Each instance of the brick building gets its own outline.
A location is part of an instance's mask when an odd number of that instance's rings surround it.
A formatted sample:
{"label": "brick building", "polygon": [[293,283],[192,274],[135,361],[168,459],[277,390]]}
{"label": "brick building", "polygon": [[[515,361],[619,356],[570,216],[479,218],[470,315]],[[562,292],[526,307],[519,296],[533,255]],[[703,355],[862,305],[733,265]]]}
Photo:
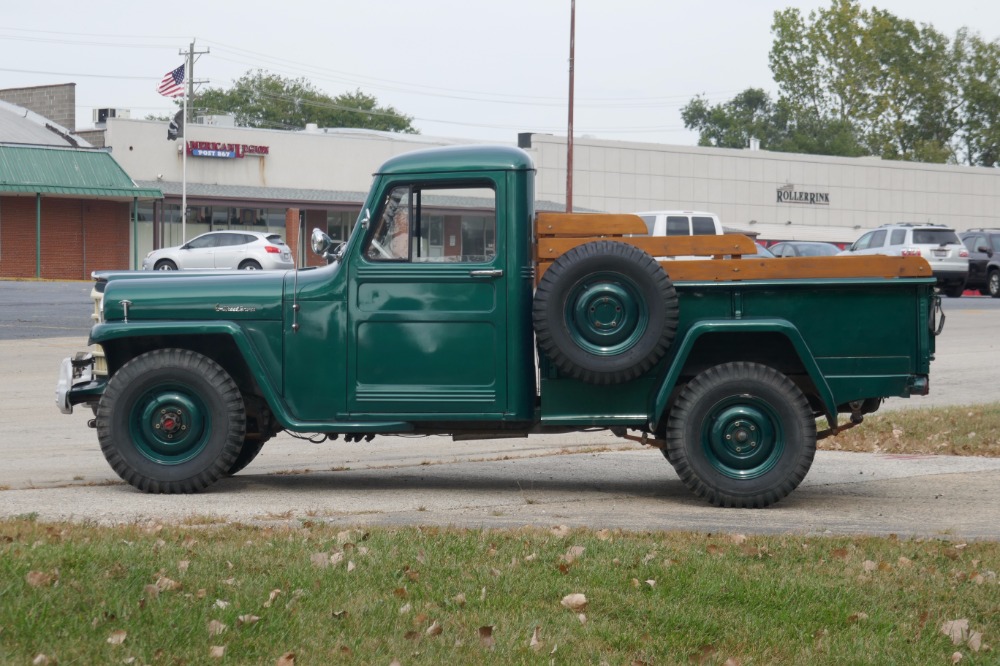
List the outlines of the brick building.
{"label": "brick building", "polygon": [[130,242],[139,201],[163,198],[158,189],[138,187],[108,152],[93,148],[71,130],[23,107],[0,101],[0,277],[33,277],[67,279],[88,279],[92,270],[112,267],[125,268],[135,259],[130,256]]}

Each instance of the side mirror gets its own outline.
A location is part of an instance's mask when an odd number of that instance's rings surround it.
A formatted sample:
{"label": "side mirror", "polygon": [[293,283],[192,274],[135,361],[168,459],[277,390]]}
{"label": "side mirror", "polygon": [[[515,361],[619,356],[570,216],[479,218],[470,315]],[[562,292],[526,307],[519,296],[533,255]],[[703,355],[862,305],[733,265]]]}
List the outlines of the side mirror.
{"label": "side mirror", "polygon": [[[335,242],[325,233],[318,228],[314,228],[311,234],[310,244],[313,252],[323,258],[329,263],[340,259],[345,245],[343,242]],[[334,248],[332,252],[330,248]]]}
{"label": "side mirror", "polygon": [[976,251],[987,254],[988,256],[992,257],[993,253],[992,249],[988,245],[981,244],[976,247]]}

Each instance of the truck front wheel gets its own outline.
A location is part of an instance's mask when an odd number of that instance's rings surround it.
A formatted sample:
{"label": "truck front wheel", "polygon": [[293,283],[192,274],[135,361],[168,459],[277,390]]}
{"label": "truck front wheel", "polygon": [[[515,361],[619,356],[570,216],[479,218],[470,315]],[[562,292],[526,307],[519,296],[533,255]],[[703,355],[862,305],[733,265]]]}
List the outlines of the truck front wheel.
{"label": "truck front wheel", "polygon": [[816,449],[815,420],[806,398],[799,388],[782,373],[762,364],[739,362],[719,365],[700,373],[682,390],[671,410],[667,425],[665,455],[685,485],[697,495],[717,506],[750,508],[768,506],[782,499],[798,486],[810,468]]}
{"label": "truck front wheel", "polygon": [[229,471],[240,453],[246,432],[246,411],[240,390],[227,372],[210,358],[188,350],[167,349],[148,352],[128,362],[112,376],[98,408],[96,422],[101,449],[112,468],[122,479],[142,491],[153,493],[193,493],[205,489]]}

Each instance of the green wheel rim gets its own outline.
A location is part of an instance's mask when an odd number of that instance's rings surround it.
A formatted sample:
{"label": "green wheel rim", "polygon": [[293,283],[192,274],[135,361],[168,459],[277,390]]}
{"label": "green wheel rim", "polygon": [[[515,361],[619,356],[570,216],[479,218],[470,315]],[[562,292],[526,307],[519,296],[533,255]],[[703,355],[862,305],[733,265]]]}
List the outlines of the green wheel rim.
{"label": "green wheel rim", "polygon": [[779,417],[768,402],[752,396],[735,396],[721,401],[711,408],[702,426],[702,446],[708,461],[716,471],[732,479],[749,480],[765,475],[777,465],[785,448],[785,434]]}
{"label": "green wheel rim", "polygon": [[184,386],[169,385],[155,387],[143,393],[131,408],[129,424],[131,437],[137,449],[148,459],[159,464],[172,465],[181,464],[195,457],[206,447],[211,431],[211,418],[204,402],[195,392]]}
{"label": "green wheel rim", "polygon": [[594,273],[572,289],[567,300],[564,318],[574,343],[591,354],[602,356],[619,355],[634,346],[649,326],[649,310],[636,285],[619,274],[613,273]]}

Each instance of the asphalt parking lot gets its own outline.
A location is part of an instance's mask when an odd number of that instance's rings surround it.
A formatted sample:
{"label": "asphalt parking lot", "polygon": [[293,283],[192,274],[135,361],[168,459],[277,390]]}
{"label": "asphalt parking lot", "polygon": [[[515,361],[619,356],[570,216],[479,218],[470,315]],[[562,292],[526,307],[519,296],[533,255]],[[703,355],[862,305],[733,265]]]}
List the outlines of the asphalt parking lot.
{"label": "asphalt parking lot", "polygon": [[[282,434],[269,443],[246,472],[217,484],[205,494],[184,497],[144,495],[121,483],[103,459],[93,430],[88,429],[89,409],[62,416],[52,401],[59,360],[85,346],[90,314],[89,283],[0,282],[0,356],[4,363],[4,381],[0,383],[0,428],[4,433],[5,464],[0,469],[0,517],[34,513],[41,518],[103,521],[182,520],[193,515],[252,522],[293,521],[307,516],[344,524],[439,524],[499,527],[558,524],[635,529],[680,529],[752,532],[944,534],[1000,540],[1000,459],[884,456],[821,452],[802,486],[776,507],[765,511],[717,510],[691,497],[661,455],[602,432],[524,439],[454,442],[446,438],[379,437],[369,444],[307,443]],[[1000,401],[1000,383],[995,382],[1000,299],[968,297],[944,300],[947,322],[932,370],[930,397],[890,400],[887,409]]]}

